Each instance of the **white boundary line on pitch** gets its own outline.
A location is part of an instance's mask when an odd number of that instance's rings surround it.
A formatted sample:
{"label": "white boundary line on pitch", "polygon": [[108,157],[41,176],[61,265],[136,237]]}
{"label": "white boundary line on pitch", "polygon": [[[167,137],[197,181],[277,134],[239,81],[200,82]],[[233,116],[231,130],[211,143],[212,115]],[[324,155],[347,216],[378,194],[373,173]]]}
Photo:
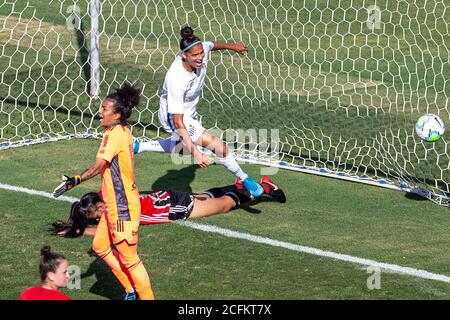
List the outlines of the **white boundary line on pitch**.
{"label": "white boundary line on pitch", "polygon": [[[189,221],[175,221],[178,225],[187,227],[206,232],[218,234],[226,237],[245,240],[258,243],[286,249],[302,253],[310,254],[342,261],[367,266],[371,266],[397,273],[425,279],[429,279],[443,282],[450,283],[450,277],[444,275],[432,273],[427,271],[408,267],[404,267],[392,264],[378,262],[373,260],[356,257],[324,250],[303,246],[259,236],[239,232],[210,225],[206,225]],[[62,196],[58,198],[54,198],[51,193],[0,183],[0,189],[25,193],[32,195],[36,195],[59,201],[72,202],[77,201],[77,198]]]}

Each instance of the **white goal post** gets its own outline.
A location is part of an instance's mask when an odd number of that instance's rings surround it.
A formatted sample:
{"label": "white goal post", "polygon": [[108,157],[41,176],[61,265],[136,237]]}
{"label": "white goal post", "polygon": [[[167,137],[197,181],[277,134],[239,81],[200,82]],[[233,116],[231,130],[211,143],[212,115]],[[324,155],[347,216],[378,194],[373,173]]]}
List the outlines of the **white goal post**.
{"label": "white goal post", "polygon": [[[178,51],[180,28],[189,24],[202,40],[243,41],[250,50],[245,57],[228,52],[212,53],[203,95],[198,106],[205,127],[218,132],[240,160],[382,186],[417,193],[439,204],[450,206],[450,152],[449,147],[450,43],[449,2],[445,0],[412,1],[398,0],[307,1],[291,0],[166,0],[54,0],[47,2],[36,0],[5,0],[0,5],[0,150],[36,143],[81,137],[101,137],[96,116],[101,97],[127,80],[142,88],[141,104],[133,114],[131,124],[134,136],[143,139],[167,138],[158,121],[159,92],[166,72]],[[437,113],[444,121],[448,129],[443,138],[434,143],[425,143],[414,134],[414,123],[424,113]]]}

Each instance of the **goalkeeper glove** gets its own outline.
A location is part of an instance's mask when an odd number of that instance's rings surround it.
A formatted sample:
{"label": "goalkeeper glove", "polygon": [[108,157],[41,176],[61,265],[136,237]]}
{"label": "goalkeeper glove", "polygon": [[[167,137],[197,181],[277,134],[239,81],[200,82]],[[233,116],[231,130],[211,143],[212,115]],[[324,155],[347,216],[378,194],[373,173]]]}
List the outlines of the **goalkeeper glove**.
{"label": "goalkeeper glove", "polygon": [[71,189],[82,182],[80,176],[75,176],[71,177],[64,175],[62,178],[63,182],[55,188],[53,192],[53,196],[56,198],[60,196],[65,192]]}

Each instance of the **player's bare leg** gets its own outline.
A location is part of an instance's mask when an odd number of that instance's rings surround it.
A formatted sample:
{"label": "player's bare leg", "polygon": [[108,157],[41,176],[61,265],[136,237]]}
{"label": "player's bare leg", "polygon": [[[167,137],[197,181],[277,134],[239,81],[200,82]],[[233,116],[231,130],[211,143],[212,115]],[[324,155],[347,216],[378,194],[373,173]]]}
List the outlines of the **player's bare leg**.
{"label": "player's bare leg", "polygon": [[209,198],[206,196],[196,196],[194,200],[194,204],[193,209],[189,217],[190,218],[200,218],[228,212],[236,206],[236,201],[232,198],[228,196],[224,196],[219,198]]}

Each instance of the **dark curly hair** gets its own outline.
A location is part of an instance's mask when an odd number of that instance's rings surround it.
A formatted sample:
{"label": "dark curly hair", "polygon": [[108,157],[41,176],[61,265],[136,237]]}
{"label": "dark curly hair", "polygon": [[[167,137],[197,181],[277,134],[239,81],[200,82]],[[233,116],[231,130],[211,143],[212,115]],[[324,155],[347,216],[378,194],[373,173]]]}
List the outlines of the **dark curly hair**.
{"label": "dark curly hair", "polygon": [[94,219],[89,219],[88,214],[96,210],[96,204],[103,201],[99,194],[94,192],[90,192],[82,196],[79,201],[77,201],[72,204],[69,219],[66,221],[57,221],[52,224],[53,230],[53,234],[56,235],[61,232],[65,231],[63,236],[70,238],[78,237],[84,234],[84,232],[87,226],[96,222]]}
{"label": "dark curly hair", "polygon": [[56,272],[56,270],[62,261],[66,259],[64,255],[57,253],[51,252],[51,247],[47,245],[46,245],[41,248],[41,255],[42,257],[40,262],[39,269],[41,281],[42,281],[46,280],[48,272]]}
{"label": "dark curly hair", "polygon": [[122,86],[113,93],[108,94],[106,98],[111,99],[115,101],[115,112],[121,114],[120,121],[122,124],[126,124],[132,112],[132,109],[139,104],[140,98],[140,89],[136,88],[127,82],[125,82]]}
{"label": "dark curly hair", "polygon": [[189,26],[184,26],[180,31],[181,38],[180,43],[180,50],[182,51],[186,51],[186,49],[194,43],[197,42],[201,42],[200,38],[199,38],[195,35],[194,34],[193,29]]}

